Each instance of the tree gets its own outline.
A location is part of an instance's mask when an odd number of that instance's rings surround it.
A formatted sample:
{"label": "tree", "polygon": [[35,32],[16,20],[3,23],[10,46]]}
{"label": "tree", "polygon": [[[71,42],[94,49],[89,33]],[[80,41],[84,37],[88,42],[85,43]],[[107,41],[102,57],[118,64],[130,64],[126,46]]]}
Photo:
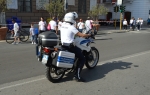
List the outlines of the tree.
{"label": "tree", "polygon": [[0,0],[0,12],[5,12],[7,9],[7,0]]}
{"label": "tree", "polygon": [[96,19],[100,16],[98,15],[106,15],[108,13],[108,9],[103,5],[99,4],[93,7],[92,8],[88,13],[88,15],[95,19]]}
{"label": "tree", "polygon": [[44,5],[47,12],[49,13],[50,17],[55,16],[57,16],[57,19],[60,15],[61,17],[64,13],[64,1],[62,0],[54,0],[49,3]]}

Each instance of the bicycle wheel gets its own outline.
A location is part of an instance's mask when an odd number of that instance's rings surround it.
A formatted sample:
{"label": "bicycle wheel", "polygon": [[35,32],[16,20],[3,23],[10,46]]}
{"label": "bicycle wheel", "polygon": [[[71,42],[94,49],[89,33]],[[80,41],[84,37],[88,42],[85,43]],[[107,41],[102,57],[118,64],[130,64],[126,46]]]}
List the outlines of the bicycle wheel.
{"label": "bicycle wheel", "polygon": [[14,42],[14,37],[12,37],[12,33],[11,32],[7,32],[5,40],[6,40],[6,42],[10,44]]}
{"label": "bicycle wheel", "polygon": [[29,35],[26,33],[22,31],[20,31],[19,34],[20,39],[22,42],[26,42],[29,38]]}

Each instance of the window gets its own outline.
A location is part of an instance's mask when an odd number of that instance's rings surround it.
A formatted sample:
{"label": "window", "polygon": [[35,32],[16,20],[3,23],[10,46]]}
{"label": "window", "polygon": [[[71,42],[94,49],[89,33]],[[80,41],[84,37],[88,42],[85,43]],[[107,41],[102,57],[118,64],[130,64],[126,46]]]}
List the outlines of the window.
{"label": "window", "polygon": [[86,0],[78,0],[78,13],[86,13]]}
{"label": "window", "polygon": [[22,12],[32,12],[32,3],[31,5],[32,0],[18,0],[19,4],[19,11]]}

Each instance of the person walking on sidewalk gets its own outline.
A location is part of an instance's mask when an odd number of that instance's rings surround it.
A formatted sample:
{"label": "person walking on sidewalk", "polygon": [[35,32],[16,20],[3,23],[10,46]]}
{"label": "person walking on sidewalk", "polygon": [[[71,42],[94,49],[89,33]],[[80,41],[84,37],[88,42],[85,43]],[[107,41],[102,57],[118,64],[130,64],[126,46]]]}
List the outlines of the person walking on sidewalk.
{"label": "person walking on sidewalk", "polygon": [[[12,20],[12,23],[14,23],[13,27],[14,35],[14,42],[11,44],[19,44],[20,43],[19,32],[19,27],[18,22],[17,24],[15,20]],[[15,41],[18,39],[18,42]]]}
{"label": "person walking on sidewalk", "polygon": [[32,44],[36,44],[36,40],[35,36],[36,36],[35,34],[35,30],[33,24],[31,24],[31,27],[29,31],[30,32],[31,40]]}
{"label": "person walking on sidewalk", "polygon": [[132,25],[132,29],[134,32],[135,28],[136,22],[134,17],[133,19]]}
{"label": "person walking on sidewalk", "polygon": [[140,27],[140,31],[143,25],[143,20],[144,19],[140,18],[140,23],[141,21]]}
{"label": "person walking on sidewalk", "polygon": [[137,27],[137,31],[141,30],[140,29],[140,27],[141,23],[139,17],[136,22]]}
{"label": "person walking on sidewalk", "polygon": [[47,27],[46,20],[45,22],[43,17],[41,17],[41,21],[40,19],[38,26],[39,24],[39,33],[45,32],[46,30],[46,25]]}
{"label": "person walking on sidewalk", "polygon": [[82,19],[80,19],[77,25],[77,29],[79,30],[79,32],[83,33],[82,32],[84,28],[84,24]]}
{"label": "person walking on sidewalk", "polygon": [[127,30],[127,22],[125,18],[123,22],[124,30]]}
{"label": "person walking on sidewalk", "polygon": [[55,17],[53,17],[51,21],[49,23],[51,27],[51,31],[57,34],[58,34],[57,31],[57,23],[55,19]]}
{"label": "person walking on sidewalk", "polygon": [[87,17],[87,20],[85,22],[86,31],[88,31],[92,29],[93,27],[93,19],[92,21],[90,17]]}

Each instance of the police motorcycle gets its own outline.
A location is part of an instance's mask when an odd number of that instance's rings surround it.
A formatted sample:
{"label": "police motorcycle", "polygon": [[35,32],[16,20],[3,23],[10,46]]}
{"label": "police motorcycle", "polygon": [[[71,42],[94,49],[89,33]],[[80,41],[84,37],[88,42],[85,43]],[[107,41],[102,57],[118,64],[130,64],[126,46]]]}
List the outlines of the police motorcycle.
{"label": "police motorcycle", "polygon": [[[78,60],[78,58],[76,58],[74,53],[72,53],[65,49],[60,46],[62,45],[58,45],[59,39],[55,33],[48,31],[47,31],[40,34],[39,33],[38,39],[38,43],[36,47],[36,53],[38,60],[39,61],[46,66],[46,76],[48,80],[54,83],[58,82],[62,79],[65,74],[72,72],[74,72],[76,67],[76,64]],[[85,66],[89,69],[93,69],[97,64],[99,60],[99,54],[98,50],[94,47],[91,47],[91,43],[94,43],[94,35],[92,36],[87,38],[77,37],[76,36],[74,44],[81,49],[86,59]],[[87,32],[90,33],[91,33],[91,31]]]}
{"label": "police motorcycle", "polygon": [[[38,44],[36,47],[36,54],[38,58],[39,61],[43,63],[46,67],[46,76],[48,80],[54,83],[58,82],[62,79],[64,75],[71,72],[71,73],[75,72],[77,66],[78,58],[76,58],[74,53],[70,52],[70,51],[63,47],[64,44],[68,44],[67,43],[62,43],[63,45],[59,45],[59,39],[56,34],[57,33],[49,32],[51,31],[47,31],[40,34],[39,33],[38,40]],[[80,37],[75,37],[74,43],[69,44],[69,48],[73,47],[75,45],[81,49],[84,56],[86,60],[85,65],[88,69],[93,69],[97,64],[99,60],[99,54],[98,50],[94,47],[91,47],[91,43],[95,42],[94,41],[94,36],[95,36],[93,32],[91,31],[87,31],[89,32],[84,31],[85,33],[90,34],[91,34],[91,36],[86,38]],[[70,20],[74,21],[72,18],[72,17],[75,18],[77,17],[77,15],[74,11],[73,13],[69,13],[69,15],[65,15],[65,21],[70,21]]]}

